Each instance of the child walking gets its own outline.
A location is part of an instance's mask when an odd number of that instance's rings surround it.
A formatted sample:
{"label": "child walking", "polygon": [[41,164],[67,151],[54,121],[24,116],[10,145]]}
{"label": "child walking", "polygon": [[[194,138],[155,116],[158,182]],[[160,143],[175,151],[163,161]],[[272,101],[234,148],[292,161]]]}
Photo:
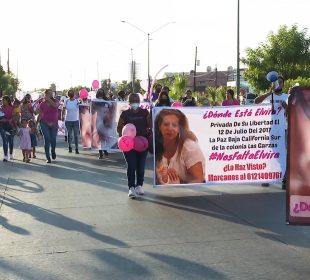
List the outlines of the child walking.
{"label": "child walking", "polygon": [[[36,146],[38,145],[37,143],[37,139],[39,139],[39,134],[34,120],[30,119],[28,122],[28,125],[30,129],[31,149],[32,147],[32,158],[36,158]],[[30,150],[29,157],[30,159],[31,157],[31,152]]]}
{"label": "child walking", "polygon": [[20,147],[22,151],[23,157],[23,162],[29,163],[30,161],[29,154],[30,156],[31,150],[31,140],[30,133],[31,129],[28,125],[28,120],[26,119],[22,119],[21,122],[21,127],[19,130],[18,134],[20,137]]}

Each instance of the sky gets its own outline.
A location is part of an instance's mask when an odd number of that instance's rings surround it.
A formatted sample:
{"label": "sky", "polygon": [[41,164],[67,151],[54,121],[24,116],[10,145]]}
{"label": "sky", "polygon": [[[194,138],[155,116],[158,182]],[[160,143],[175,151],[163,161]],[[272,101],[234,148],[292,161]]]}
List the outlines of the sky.
{"label": "sky", "polygon": [[[229,66],[237,67],[237,0],[194,0],[190,1],[170,0],[145,1],[139,0],[117,0],[109,1],[97,0],[77,1],[65,0],[0,0],[0,21],[1,31],[0,44],[1,64],[7,71],[7,50],[10,49],[10,69],[20,79],[22,90],[31,90],[50,87],[53,82],[58,90],[67,89],[72,86],[80,85],[90,87],[93,80],[100,80],[110,78],[112,82],[124,80],[129,80],[129,64],[133,58],[140,66],[138,79],[147,80],[148,59],[148,33],[150,33],[149,49],[150,63],[150,74],[153,78],[159,70],[166,66],[156,77],[161,78],[164,72],[188,72],[194,68],[195,60],[195,48],[197,47],[197,59],[201,61],[196,71],[206,71],[207,65],[224,71]],[[310,27],[309,11],[310,7],[310,0],[240,0],[240,57],[245,56],[245,48],[257,48],[261,42],[265,42],[270,31],[276,33],[280,26],[297,24],[300,30]]]}

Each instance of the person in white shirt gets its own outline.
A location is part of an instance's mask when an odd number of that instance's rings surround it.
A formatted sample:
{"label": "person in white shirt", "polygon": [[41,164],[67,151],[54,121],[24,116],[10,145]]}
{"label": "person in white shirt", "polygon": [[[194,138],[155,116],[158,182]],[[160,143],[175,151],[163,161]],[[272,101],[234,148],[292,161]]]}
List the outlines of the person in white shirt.
{"label": "person in white shirt", "polygon": [[63,110],[63,121],[65,121],[65,125],[67,130],[68,138],[68,147],[69,153],[72,153],[72,130],[74,135],[75,153],[79,154],[78,144],[79,128],[79,102],[78,100],[74,98],[74,94],[73,90],[69,90],[67,94],[68,98],[64,101]]}
{"label": "person in white shirt", "polygon": [[[281,106],[284,110],[282,110],[284,115],[287,116],[288,102],[288,94],[282,92],[282,90],[284,86],[284,79],[281,75],[278,78],[278,84],[277,88],[275,83],[272,83],[271,89],[266,93],[260,96],[259,96],[254,100],[255,104],[259,104],[261,103],[265,104],[267,103],[272,104],[273,108],[273,110],[277,111]],[[286,170],[282,182],[282,189],[286,189]],[[287,141],[287,120],[285,123],[285,131],[286,143]],[[262,186],[269,186],[269,183],[263,183]]]}
{"label": "person in white shirt", "polygon": [[282,91],[284,84],[284,78],[281,76],[278,77],[278,82],[279,86],[275,89],[275,85],[273,82],[271,89],[266,93],[262,95],[255,98],[255,104],[266,103],[272,103],[273,101],[274,108],[275,110],[280,106],[284,108],[285,110],[283,110],[285,113],[286,108],[287,110],[288,95]]}

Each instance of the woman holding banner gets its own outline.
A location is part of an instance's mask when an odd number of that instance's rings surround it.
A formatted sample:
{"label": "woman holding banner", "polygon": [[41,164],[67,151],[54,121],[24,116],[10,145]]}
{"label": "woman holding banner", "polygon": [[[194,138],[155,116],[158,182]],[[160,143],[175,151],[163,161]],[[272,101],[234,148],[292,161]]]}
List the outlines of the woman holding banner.
{"label": "woman holding banner", "polygon": [[226,92],[226,99],[222,102],[222,106],[229,106],[240,105],[240,101],[239,100],[234,98],[234,91],[232,89],[228,89]]}
{"label": "woman holding banner", "polygon": [[163,109],[156,115],[155,124],[155,148],[156,170],[156,184],[178,184],[201,183],[205,182],[205,161],[204,156],[200,148],[196,137],[192,131],[189,128],[188,120],[184,113],[176,109]]}

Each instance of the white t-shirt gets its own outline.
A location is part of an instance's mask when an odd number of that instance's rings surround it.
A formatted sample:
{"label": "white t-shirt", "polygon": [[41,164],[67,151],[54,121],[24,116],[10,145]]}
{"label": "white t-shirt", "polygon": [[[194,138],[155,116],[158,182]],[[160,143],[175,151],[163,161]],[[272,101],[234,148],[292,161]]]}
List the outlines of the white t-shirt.
{"label": "white t-shirt", "polygon": [[78,100],[74,100],[66,99],[64,102],[64,108],[66,108],[66,112],[65,121],[78,121],[79,119],[79,109]]}
{"label": "white t-shirt", "polygon": [[[283,101],[287,103],[288,101],[288,94],[284,93],[282,93],[279,95],[278,96],[275,92],[273,95],[273,96],[275,108],[280,107],[278,106],[282,106],[282,103]],[[267,104],[265,103],[270,103],[271,105],[272,99],[272,94],[270,95],[264,99],[262,103]]]}
{"label": "white t-shirt", "polygon": [[204,178],[205,176],[205,159],[203,154],[199,146],[198,142],[189,139],[184,142],[180,157],[179,159],[177,155],[178,154],[177,150],[176,152],[170,160],[168,165],[168,160],[163,155],[161,163],[159,163],[159,165],[163,165],[169,168],[173,168],[174,169],[178,172],[181,184],[184,183],[184,184],[189,183],[191,179],[188,174],[187,170],[197,163],[200,162],[202,163]]}
{"label": "white t-shirt", "polygon": [[[282,107],[282,111],[284,115],[285,114],[285,110],[282,105],[282,102],[288,103],[288,94],[284,93],[282,93],[279,95],[273,93],[274,104],[274,108],[277,112],[277,108]],[[264,99],[262,103],[265,104],[271,104],[272,102],[272,95],[269,95],[268,97]],[[287,129],[287,120],[285,124],[285,129]],[[286,118],[285,119],[286,121]]]}

